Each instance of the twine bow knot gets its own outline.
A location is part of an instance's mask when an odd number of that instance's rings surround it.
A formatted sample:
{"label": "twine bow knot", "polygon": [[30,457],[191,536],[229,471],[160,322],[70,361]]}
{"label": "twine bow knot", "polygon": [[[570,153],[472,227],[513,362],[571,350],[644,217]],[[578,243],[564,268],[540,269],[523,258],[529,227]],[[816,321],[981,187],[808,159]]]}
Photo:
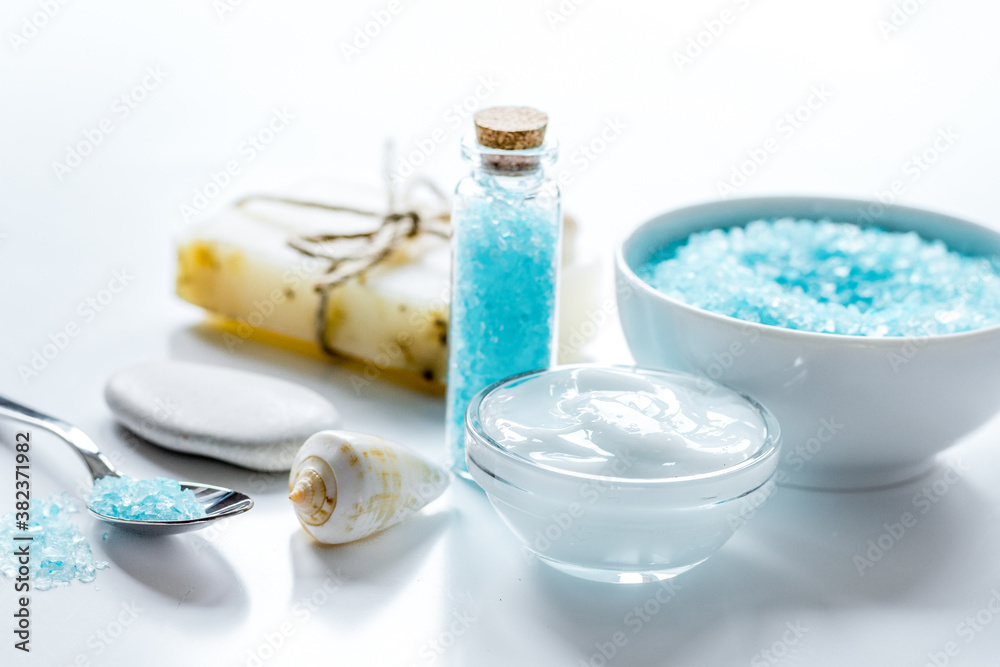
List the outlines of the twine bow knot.
{"label": "twine bow knot", "polygon": [[[306,256],[328,261],[329,265],[313,285],[320,296],[316,319],[316,337],[319,345],[327,354],[338,355],[327,343],[328,322],[326,314],[330,291],[384,261],[407,241],[421,234],[430,234],[447,239],[451,233],[447,212],[426,218],[415,210],[394,211],[394,190],[389,186],[388,214],[345,206],[266,195],[252,195],[237,201],[236,208],[253,201],[266,201],[382,219],[372,232],[301,234],[287,239],[287,245]],[[427,188],[445,205],[447,198],[433,182],[417,178],[412,185],[421,185]]]}
{"label": "twine bow knot", "polygon": [[314,284],[314,288],[321,293],[360,275],[370,268],[383,261],[406,240],[423,233],[449,238],[451,231],[445,213],[424,219],[416,210],[383,214],[351,207],[298,200],[267,195],[252,195],[239,201],[236,205],[240,207],[252,201],[268,201],[377,218],[381,216],[381,222],[377,228],[368,232],[305,234],[293,236],[286,242],[290,247],[305,255],[331,262],[322,276]]}

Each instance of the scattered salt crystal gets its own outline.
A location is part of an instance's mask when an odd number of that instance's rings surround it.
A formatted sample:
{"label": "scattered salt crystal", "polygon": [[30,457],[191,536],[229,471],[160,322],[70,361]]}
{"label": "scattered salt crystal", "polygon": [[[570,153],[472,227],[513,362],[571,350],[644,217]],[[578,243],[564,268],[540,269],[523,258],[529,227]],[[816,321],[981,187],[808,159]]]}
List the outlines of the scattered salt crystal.
{"label": "scattered salt crystal", "polygon": [[[29,577],[35,590],[47,590],[55,586],[64,586],[75,580],[90,582],[96,579],[96,570],[109,567],[106,562],[94,562],[89,543],[73,522],[69,516],[79,511],[77,504],[67,493],[51,496],[43,501],[33,500],[30,507],[30,519],[27,523],[27,530],[17,529],[14,512],[3,515],[0,528],[0,571],[5,577],[13,578],[19,575],[19,555],[15,555],[16,550],[28,544],[29,556],[28,563]],[[31,541],[14,539],[19,537],[32,537]]]}
{"label": "scattered salt crystal", "polygon": [[870,336],[919,336],[963,332],[1000,324],[1000,266],[986,257],[972,257],[949,250],[941,240],[926,241],[914,233],[893,232],[846,223],[785,219],[774,221],[755,221],[742,228],[693,233],[685,243],[660,250],[638,273],[646,282],[668,295],[694,306],[747,321],[814,332]]}
{"label": "scattered salt crystal", "polygon": [[179,482],[163,477],[158,477],[151,480],[137,480],[127,476],[116,477],[106,476],[97,480],[87,497],[88,506],[95,513],[110,517],[124,519],[162,521],[194,519],[204,517],[206,513],[190,489],[182,489]]}

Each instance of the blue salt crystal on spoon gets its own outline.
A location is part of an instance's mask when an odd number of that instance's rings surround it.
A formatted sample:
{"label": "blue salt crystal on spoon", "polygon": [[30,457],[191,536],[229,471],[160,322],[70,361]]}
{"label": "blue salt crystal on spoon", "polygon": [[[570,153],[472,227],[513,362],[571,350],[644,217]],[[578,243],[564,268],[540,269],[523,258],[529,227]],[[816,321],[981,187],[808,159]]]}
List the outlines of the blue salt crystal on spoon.
{"label": "blue salt crystal on spoon", "polygon": [[114,518],[143,521],[169,521],[195,519],[206,516],[203,506],[199,503],[190,489],[182,489],[179,482],[163,477],[158,477],[152,480],[137,480],[128,476],[117,477],[107,476],[95,481],[94,485],[87,497],[88,507],[95,513]]}

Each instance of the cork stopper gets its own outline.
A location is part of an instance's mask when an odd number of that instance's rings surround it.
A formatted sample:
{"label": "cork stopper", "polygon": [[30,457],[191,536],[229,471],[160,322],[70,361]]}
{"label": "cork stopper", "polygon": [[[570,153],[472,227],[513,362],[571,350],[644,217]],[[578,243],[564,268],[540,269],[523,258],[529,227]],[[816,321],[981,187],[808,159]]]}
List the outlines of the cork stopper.
{"label": "cork stopper", "polygon": [[503,150],[524,150],[540,147],[543,143],[548,120],[547,114],[530,107],[519,107],[508,106],[483,109],[474,114],[477,142],[484,147]]}

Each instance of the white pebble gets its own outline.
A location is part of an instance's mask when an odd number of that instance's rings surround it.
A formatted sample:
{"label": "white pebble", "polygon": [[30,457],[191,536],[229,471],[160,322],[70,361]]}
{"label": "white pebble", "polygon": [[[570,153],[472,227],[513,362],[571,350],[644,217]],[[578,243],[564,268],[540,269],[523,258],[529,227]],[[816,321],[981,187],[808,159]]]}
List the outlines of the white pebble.
{"label": "white pebble", "polygon": [[265,471],[288,471],[300,446],[314,433],[337,426],[338,414],[333,405],[317,393],[297,384],[265,375],[232,369],[184,362],[155,362],[132,367],[113,375],[105,389],[105,400],[118,421],[143,438],[168,449],[210,457],[245,467]]}

